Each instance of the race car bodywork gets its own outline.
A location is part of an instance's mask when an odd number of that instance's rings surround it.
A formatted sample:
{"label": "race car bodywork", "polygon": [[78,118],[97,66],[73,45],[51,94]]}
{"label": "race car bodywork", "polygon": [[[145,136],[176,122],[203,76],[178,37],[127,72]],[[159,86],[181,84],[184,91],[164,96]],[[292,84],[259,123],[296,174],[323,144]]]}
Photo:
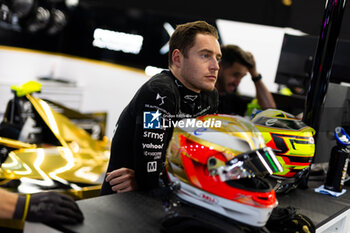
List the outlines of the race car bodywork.
{"label": "race car bodywork", "polygon": [[98,195],[107,166],[109,157],[109,142],[106,137],[102,140],[97,140],[91,137],[89,133],[76,125],[65,116],[53,110],[47,102],[34,96],[33,93],[40,91],[39,84],[33,81],[19,87],[13,87],[14,97],[8,104],[3,120],[0,126],[0,157],[2,164],[0,170],[0,186],[15,192],[24,193],[33,193],[48,190],[55,190],[71,194],[76,199],[80,199]]}

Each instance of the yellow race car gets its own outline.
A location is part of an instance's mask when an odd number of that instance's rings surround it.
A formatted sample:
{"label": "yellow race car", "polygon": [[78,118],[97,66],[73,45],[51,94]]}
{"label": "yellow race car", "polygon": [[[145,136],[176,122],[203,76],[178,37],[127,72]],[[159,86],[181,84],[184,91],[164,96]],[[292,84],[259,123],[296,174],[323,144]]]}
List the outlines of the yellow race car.
{"label": "yellow race car", "polygon": [[98,195],[107,168],[110,148],[110,142],[105,136],[102,140],[93,138],[87,131],[73,123],[68,117],[53,110],[48,102],[36,97],[34,93],[41,91],[41,84],[33,80],[20,86],[15,86],[11,88],[15,98],[9,101],[3,120],[0,124],[0,187],[19,193],[33,193],[48,190],[54,190],[69,194],[76,199],[81,199]]}

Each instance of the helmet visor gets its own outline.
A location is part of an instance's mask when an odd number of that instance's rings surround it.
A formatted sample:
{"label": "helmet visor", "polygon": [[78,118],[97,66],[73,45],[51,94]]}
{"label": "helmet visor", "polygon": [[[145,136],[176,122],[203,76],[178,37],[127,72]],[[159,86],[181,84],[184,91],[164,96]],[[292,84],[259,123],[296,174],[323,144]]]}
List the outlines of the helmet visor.
{"label": "helmet visor", "polygon": [[260,176],[262,177],[268,174],[272,175],[271,174],[275,172],[280,172],[283,170],[281,165],[278,161],[274,153],[270,147],[260,148],[260,149],[240,154],[225,163],[225,165],[211,168],[208,164],[208,169],[211,175],[215,174],[220,176],[221,181],[235,180],[243,178],[251,178],[256,176]]}

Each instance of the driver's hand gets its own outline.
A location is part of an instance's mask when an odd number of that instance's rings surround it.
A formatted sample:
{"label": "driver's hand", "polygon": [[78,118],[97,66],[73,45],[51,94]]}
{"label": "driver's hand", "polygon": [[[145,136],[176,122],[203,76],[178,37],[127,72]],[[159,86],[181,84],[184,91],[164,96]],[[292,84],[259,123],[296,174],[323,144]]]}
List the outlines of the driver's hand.
{"label": "driver's hand", "polygon": [[106,178],[106,182],[108,182],[112,188],[113,191],[118,193],[122,192],[126,192],[130,191],[137,190],[137,184],[135,178],[135,174],[134,170],[127,168],[121,168],[115,170],[111,172],[108,172]]}
{"label": "driver's hand", "polygon": [[259,74],[257,70],[256,63],[255,59],[252,53],[250,52],[246,52],[246,53],[250,58],[252,62],[253,66],[249,69],[249,72],[252,77],[253,78],[258,76]]}

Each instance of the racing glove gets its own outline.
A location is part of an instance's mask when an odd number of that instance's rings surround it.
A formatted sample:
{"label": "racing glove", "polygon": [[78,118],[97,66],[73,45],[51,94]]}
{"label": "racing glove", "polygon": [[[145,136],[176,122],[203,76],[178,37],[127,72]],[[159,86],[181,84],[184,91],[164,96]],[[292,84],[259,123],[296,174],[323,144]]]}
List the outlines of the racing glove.
{"label": "racing glove", "polygon": [[20,195],[18,199],[14,215],[14,219],[20,219],[24,221],[39,222],[48,223],[53,222],[56,224],[74,224],[82,222],[84,218],[82,213],[78,206],[73,199],[69,196],[55,192],[43,192],[43,193]]}

